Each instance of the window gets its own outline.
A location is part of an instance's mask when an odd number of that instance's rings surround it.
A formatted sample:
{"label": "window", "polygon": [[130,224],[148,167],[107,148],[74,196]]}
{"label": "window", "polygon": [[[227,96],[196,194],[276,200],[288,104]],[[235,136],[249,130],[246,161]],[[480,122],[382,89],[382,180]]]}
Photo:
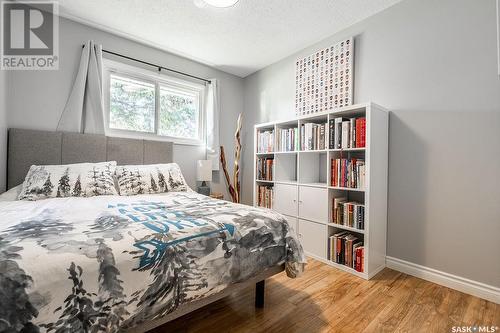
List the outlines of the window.
{"label": "window", "polygon": [[198,99],[198,95],[188,92],[184,92],[166,87],[161,86],[160,92],[159,135],[188,138],[193,137],[199,137],[199,126],[196,126],[199,122]]}
{"label": "window", "polygon": [[110,77],[110,97],[109,120],[109,127],[116,129],[137,131],[154,133],[155,123],[154,125],[155,115],[155,88],[154,84],[136,80],[112,74]]}
{"label": "window", "polygon": [[105,96],[107,131],[122,136],[148,138],[154,137],[185,144],[202,144],[204,136],[204,114],[203,99],[205,86],[188,81],[175,79],[164,75],[107,60],[105,60]]}

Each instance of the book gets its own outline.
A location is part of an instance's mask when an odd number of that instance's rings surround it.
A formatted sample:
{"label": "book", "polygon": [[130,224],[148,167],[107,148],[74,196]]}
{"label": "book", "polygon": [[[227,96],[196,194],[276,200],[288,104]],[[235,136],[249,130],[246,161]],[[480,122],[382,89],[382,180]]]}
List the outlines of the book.
{"label": "book", "polygon": [[271,186],[265,185],[261,185],[257,187],[257,206],[272,209],[273,207],[273,187]]}
{"label": "book", "polygon": [[348,233],[344,231],[335,234],[329,237],[329,257],[331,261],[338,263],[339,258],[340,254],[339,240],[345,235]]}
{"label": "book", "polygon": [[338,149],[342,148],[342,122],[346,119],[344,118],[335,118],[334,123],[335,123],[334,130],[335,134],[334,139],[334,149]]}
{"label": "book", "polygon": [[335,262],[335,255],[334,257],[335,249],[335,240],[334,236],[330,236],[328,239],[328,257],[330,260]]}
{"label": "book", "polygon": [[347,234],[348,233],[344,233],[336,238],[336,262],[340,264],[342,264],[344,263],[345,255],[345,237]]}
{"label": "book", "polygon": [[327,123],[323,124],[311,123],[306,123],[301,125],[300,134],[301,150],[325,150],[328,146],[326,141],[328,138],[328,133],[329,131]]}
{"label": "book", "polygon": [[361,133],[359,135],[360,139],[359,140],[359,146],[357,147],[365,147],[366,145],[366,118],[360,118],[360,131]]}
{"label": "book", "polygon": [[257,161],[257,180],[273,181],[273,172],[274,158],[258,158]]}
{"label": "book", "polygon": [[349,147],[352,148],[356,146],[356,129],[355,125],[356,119],[354,118],[350,118],[350,122],[349,129],[350,130],[349,137]]}
{"label": "book", "polygon": [[364,189],[365,187],[365,170],[366,168],[364,160],[355,158],[347,159],[341,158],[336,159],[332,159],[330,165],[331,186],[336,187],[342,187]]}
{"label": "book", "polygon": [[358,259],[358,256],[357,249],[363,245],[363,243],[361,242],[358,242],[354,243],[352,248],[353,256],[352,266],[351,267],[355,269],[357,268],[358,262],[361,259]]}
{"label": "book", "polygon": [[330,236],[328,240],[328,255],[330,260],[338,264],[341,264],[354,269],[359,272],[364,272],[364,250],[363,241],[359,239],[356,235],[343,231]]}
{"label": "book", "polygon": [[356,259],[355,260],[355,264],[354,269],[359,272],[363,272],[364,270],[364,246],[358,246],[356,249],[355,255]]}
{"label": "book", "polygon": [[335,130],[334,132],[335,126],[335,121],[334,119],[330,119],[329,121],[329,125],[328,129],[329,129],[328,133],[329,143],[329,149],[335,149]]}
{"label": "book", "polygon": [[325,127],[327,126],[320,125],[319,128],[319,136],[318,149],[323,150],[325,149]]}
{"label": "book", "polygon": [[264,153],[273,152],[274,150],[274,130],[269,130],[271,131],[261,131],[257,132],[257,152],[260,153]]}
{"label": "book", "polygon": [[360,117],[358,118],[340,118],[330,119],[329,125],[330,131],[330,149],[364,148],[366,145],[366,117]]}
{"label": "book", "polygon": [[356,137],[355,142],[356,142],[355,146],[356,148],[360,148],[361,146],[361,126],[362,118],[358,118],[355,123],[356,131]]}
{"label": "book", "polygon": [[349,234],[344,237],[345,241],[344,249],[345,249],[344,257],[344,261],[343,264],[348,267],[353,268],[353,245],[358,239],[355,235],[351,234]]}
{"label": "book", "polygon": [[284,152],[289,151],[294,151],[298,150],[298,138],[297,140],[298,132],[298,128],[287,128],[289,129],[278,128],[276,136],[276,151]]}
{"label": "book", "polygon": [[346,202],[348,198],[344,197],[340,197],[342,198],[333,198],[332,207],[332,220],[331,218],[332,223],[339,224],[343,224],[342,221],[342,219],[340,215],[339,208],[342,209],[341,206],[341,204]]}
{"label": "book", "polygon": [[350,147],[349,145],[350,141],[350,122],[349,120],[347,121],[343,121],[341,126],[342,130],[341,141],[341,147],[342,149],[346,149]]}

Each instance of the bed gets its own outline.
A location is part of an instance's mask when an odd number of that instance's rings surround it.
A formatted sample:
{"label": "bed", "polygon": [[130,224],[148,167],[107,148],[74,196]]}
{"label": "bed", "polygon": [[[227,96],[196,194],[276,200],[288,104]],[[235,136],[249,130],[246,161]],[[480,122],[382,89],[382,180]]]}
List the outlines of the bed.
{"label": "bed", "polygon": [[[256,284],[256,306],[263,306],[264,279],[285,270],[290,277],[296,277],[302,272],[305,258],[299,242],[283,216],[271,211],[209,198],[189,191],[128,196],[108,195],[85,198],[75,197],[57,198],[34,201],[0,201],[0,332],[116,332],[120,331],[144,332],[221,298],[241,288]],[[22,182],[31,164],[48,165],[84,162],[115,161],[119,164],[151,164],[172,162],[172,143],[116,138],[94,135],[10,129],[8,139],[8,187],[13,188]]]}

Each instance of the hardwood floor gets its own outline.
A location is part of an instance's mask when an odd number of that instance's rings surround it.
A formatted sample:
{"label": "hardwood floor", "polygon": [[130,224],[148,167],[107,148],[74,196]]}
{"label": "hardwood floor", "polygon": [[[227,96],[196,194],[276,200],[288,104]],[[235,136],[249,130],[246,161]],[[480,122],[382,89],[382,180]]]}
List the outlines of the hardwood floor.
{"label": "hardwood floor", "polygon": [[254,308],[254,288],[249,288],[155,329],[150,333],[196,332],[378,332],[452,332],[452,326],[469,326],[480,325],[497,327],[496,332],[500,332],[500,305],[395,271],[386,268],[370,281],[366,281],[331,267],[315,260],[309,259],[306,271],[300,278],[290,279],[283,273],[266,281],[266,291],[265,308],[259,309]]}

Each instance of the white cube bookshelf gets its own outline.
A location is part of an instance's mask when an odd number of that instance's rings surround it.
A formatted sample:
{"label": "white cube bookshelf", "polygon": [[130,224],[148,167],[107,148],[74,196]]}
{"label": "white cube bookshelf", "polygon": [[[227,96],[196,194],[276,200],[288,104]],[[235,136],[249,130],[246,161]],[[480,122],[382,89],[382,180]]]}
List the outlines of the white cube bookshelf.
{"label": "white cube bookshelf", "polygon": [[[296,231],[307,255],[340,269],[365,279],[370,279],[385,267],[387,214],[388,140],[388,111],[373,103],[362,103],[312,115],[256,125],[254,129],[254,205],[257,206],[258,201],[257,194],[259,185],[273,187],[273,209],[284,215]],[[364,148],[330,149],[327,138],[325,150],[305,150],[299,145],[295,151],[280,151],[276,149],[266,153],[257,153],[257,133],[264,131],[274,131],[274,136],[279,129],[299,128],[303,124],[312,122],[322,124],[339,117],[366,117],[366,143]],[[359,272],[347,266],[333,262],[329,257],[329,236],[341,231],[348,231],[363,241],[364,249],[364,272]],[[331,187],[331,159],[340,157],[365,159],[365,188]],[[363,203],[365,207],[364,230],[333,223],[331,214],[333,197],[346,197],[350,200]],[[273,179],[269,181],[261,181],[256,179],[257,158],[274,158],[273,171]],[[279,138],[275,137],[274,141],[275,145]]]}

